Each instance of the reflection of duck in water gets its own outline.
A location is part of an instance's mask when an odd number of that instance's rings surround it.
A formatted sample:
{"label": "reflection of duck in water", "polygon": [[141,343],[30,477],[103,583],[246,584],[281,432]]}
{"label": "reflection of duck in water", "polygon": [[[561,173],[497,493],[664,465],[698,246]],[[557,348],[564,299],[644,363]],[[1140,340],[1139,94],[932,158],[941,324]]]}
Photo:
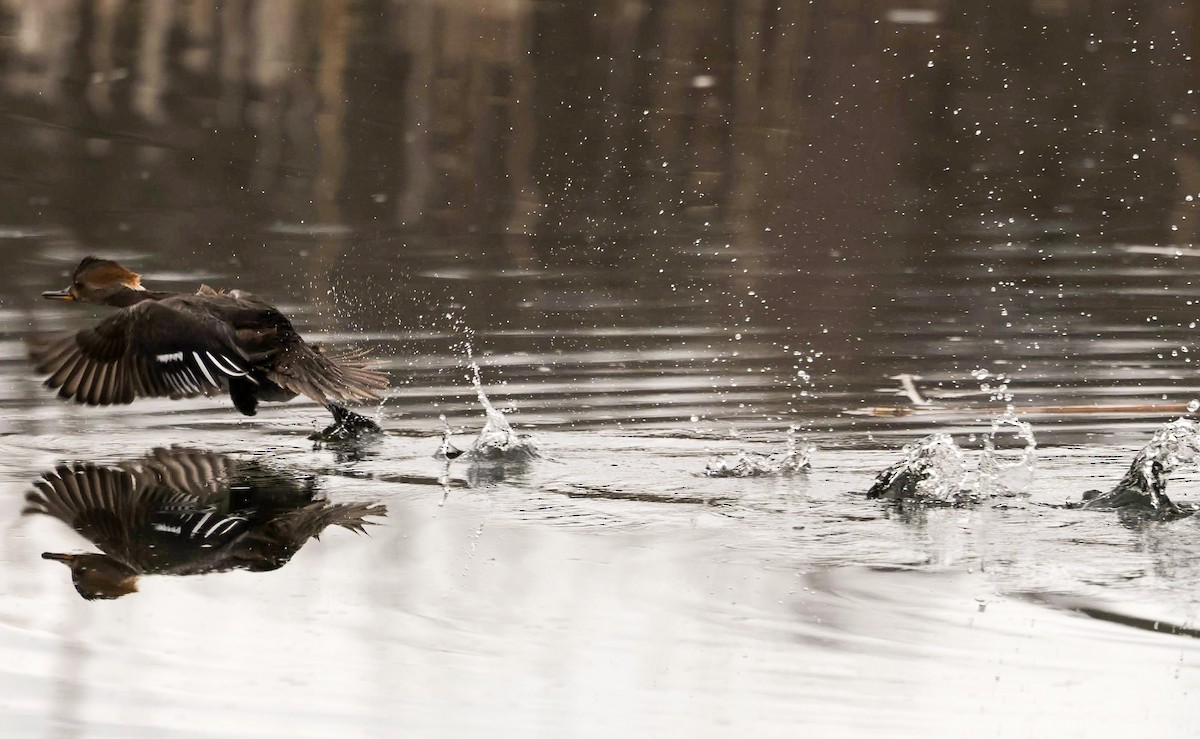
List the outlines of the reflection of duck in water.
{"label": "reflection of duck in water", "polygon": [[286,317],[266,302],[244,291],[219,292],[203,285],[195,295],[145,290],[138,275],[113,261],[87,257],[79,264],[67,289],[42,293],[44,298],[101,304],[121,309],[89,329],[30,338],[29,350],[38,370],[49,375],[46,385],[59,389],[59,396],[91,405],[127,404],[139,397],[191,397],[228,391],[236,408],[245,415],[254,415],[259,401],[283,402],[302,394],[333,410],[337,423],[346,411],[336,402],[377,399],[389,383],[384,375],[369,368],[358,350],[332,356],[303,340]]}
{"label": "reflection of duck in water", "polygon": [[43,557],[70,565],[75,586],[84,599],[116,598],[136,590],[137,576],[144,574],[191,575],[241,569],[264,572],[282,567],[311,538],[317,538],[326,527],[336,524],[357,533],[364,531],[365,517],[387,515],[384,505],[369,503],[331,503],[316,496],[314,481],[287,476],[258,463],[237,460],[211,452],[174,448],[154,450],[147,458],[110,467],[86,463],[65,464],[43,474],[27,497],[26,514],[39,513],[58,517],[96,545],[103,553],[65,554],[46,552]]}

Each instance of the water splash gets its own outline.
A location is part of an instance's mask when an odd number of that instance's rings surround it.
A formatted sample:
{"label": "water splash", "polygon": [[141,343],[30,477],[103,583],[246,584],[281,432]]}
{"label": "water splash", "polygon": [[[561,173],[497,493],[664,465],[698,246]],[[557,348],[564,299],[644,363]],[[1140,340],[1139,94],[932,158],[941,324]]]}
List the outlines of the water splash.
{"label": "water splash", "polygon": [[769,455],[751,452],[742,452],[717,458],[707,463],[704,473],[705,476],[714,478],[731,477],[741,478],[771,476],[786,476],[811,469],[811,456],[817,447],[806,444],[802,449],[797,445],[795,433],[797,427],[791,426],[787,434],[787,448],[783,454]]}
{"label": "water splash", "polygon": [[[1034,477],[1036,442],[1031,425],[1019,419],[1010,406],[1005,413],[992,421],[991,430],[983,435],[983,446],[976,471],[968,473],[967,455],[948,433],[938,432],[904,447],[904,459],[881,472],[867,493],[867,497],[896,501],[907,500],[936,505],[960,505],[978,502],[986,498],[1021,494],[1028,488]],[[1024,446],[1013,459],[996,449],[995,439],[1005,428],[1013,428],[1012,434],[1024,442]]]}
{"label": "water splash", "polygon": [[439,419],[443,425],[443,430],[441,442],[438,448],[432,456],[436,459],[448,461],[455,459],[463,454],[463,450],[454,445],[451,440],[452,433],[453,433],[445,414],[439,414]]}
{"label": "water splash", "polygon": [[[1006,412],[992,421],[990,432],[983,435],[983,450],[972,486],[976,495],[981,497],[1014,496],[1025,492],[1034,480],[1037,444],[1031,424],[1020,420],[1016,415],[1012,406],[1008,406]],[[997,450],[995,440],[1007,428],[1012,428],[1011,434],[1018,440],[1024,442],[1024,446],[1013,456]]]}
{"label": "water splash", "polygon": [[442,506],[448,501],[451,482],[450,468],[453,461],[461,456],[471,461],[467,477],[468,485],[481,486],[497,483],[512,473],[524,471],[530,462],[541,457],[531,435],[516,433],[503,413],[494,407],[483,388],[480,368],[473,358],[473,350],[469,328],[462,327],[467,336],[462,343],[470,373],[469,378],[485,415],[485,425],[465,452],[451,442],[452,431],[444,415],[440,418],[444,426],[440,445],[432,456],[445,464],[438,480],[443,489]]}
{"label": "water splash", "polygon": [[903,447],[904,459],[881,472],[867,493],[867,498],[879,498],[889,500],[916,500],[929,503],[958,504],[974,501],[974,496],[963,487],[966,471],[963,452],[948,433],[939,432]]}
{"label": "water splash", "polygon": [[443,467],[437,481],[442,488],[443,494],[438,507],[445,505],[449,498],[452,484],[451,467],[451,462],[465,453],[451,442],[452,431],[445,414],[440,414],[439,418],[443,425],[443,432],[441,442],[438,449],[432,456],[436,459],[443,462]]}
{"label": "water splash", "polygon": [[1195,466],[1200,459],[1200,426],[1191,420],[1180,418],[1161,427],[1146,446],[1138,452],[1122,480],[1110,491],[1091,490],[1084,493],[1082,502],[1076,505],[1088,509],[1142,512],[1166,519],[1192,515],[1196,508],[1182,506],[1170,501],[1165,492],[1168,475],[1178,468]]}
{"label": "water splash", "polygon": [[971,372],[972,377],[978,381],[980,392],[988,394],[991,400],[1009,403],[1013,401],[1014,395],[1010,392],[1009,381],[1006,375],[1002,373],[994,374],[986,369],[978,368]]}
{"label": "water splash", "polygon": [[466,348],[468,367],[471,371],[470,379],[486,415],[485,425],[465,455],[474,460],[503,460],[507,461],[536,459],[540,457],[533,439],[530,435],[515,432],[505,416],[493,406],[483,389],[480,368],[473,358],[471,346],[468,342]]}

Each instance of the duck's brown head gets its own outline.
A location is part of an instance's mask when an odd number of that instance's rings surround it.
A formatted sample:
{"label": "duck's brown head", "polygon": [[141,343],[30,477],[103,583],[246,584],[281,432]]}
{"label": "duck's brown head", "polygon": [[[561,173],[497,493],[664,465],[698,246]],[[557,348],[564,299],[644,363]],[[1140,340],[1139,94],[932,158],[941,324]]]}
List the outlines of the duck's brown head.
{"label": "duck's brown head", "polygon": [[114,261],[89,256],[84,258],[73,273],[71,285],[63,290],[42,292],[42,296],[47,299],[66,300],[108,305],[126,305],[130,303],[129,297],[130,292],[141,292],[145,290],[140,283],[140,275],[131,271]]}

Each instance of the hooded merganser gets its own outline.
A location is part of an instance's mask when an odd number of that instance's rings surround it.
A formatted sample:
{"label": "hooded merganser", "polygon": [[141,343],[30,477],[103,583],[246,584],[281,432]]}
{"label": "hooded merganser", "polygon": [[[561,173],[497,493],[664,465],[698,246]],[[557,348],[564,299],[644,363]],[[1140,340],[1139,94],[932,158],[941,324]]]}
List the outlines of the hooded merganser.
{"label": "hooded merganser", "polygon": [[59,466],[43,474],[26,498],[25,514],[46,514],[61,520],[95,544],[103,553],[43,553],[43,558],[68,564],[77,591],[86,599],[113,599],[136,591],[138,577],[143,574],[194,575],[238,569],[268,571],[280,568],[309,540],[334,524],[362,534],[366,516],[386,516],[386,506],[372,503],[331,503],[317,496],[312,480],[289,476],[260,463],[236,460],[213,452],[180,448],[154,449],[146,458],[108,466],[86,463]]}
{"label": "hooded merganser", "polygon": [[43,298],[91,303],[120,308],[117,313],[84,330],[28,338],[29,352],[38,370],[49,375],[46,386],[59,389],[58,396],[93,405],[128,404],[138,397],[169,397],[173,399],[215,394],[227,389],[236,408],[245,415],[254,415],[259,401],[284,402],[302,394],[333,410],[336,401],[375,400],[388,385],[386,376],[367,367],[364,351],[350,351],[337,355],[325,354],[320,346],[306,343],[277,308],[240,289],[221,293],[203,284],[195,295],[147,290],[141,285],[140,276],[112,260],[85,257],[78,266],[68,289],[44,292]]}

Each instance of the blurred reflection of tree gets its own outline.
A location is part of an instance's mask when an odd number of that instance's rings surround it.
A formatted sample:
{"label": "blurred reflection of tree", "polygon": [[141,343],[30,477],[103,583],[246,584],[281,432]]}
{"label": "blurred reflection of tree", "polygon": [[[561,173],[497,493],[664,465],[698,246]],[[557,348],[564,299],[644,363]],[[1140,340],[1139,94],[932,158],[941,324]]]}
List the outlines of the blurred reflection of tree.
{"label": "blurred reflection of tree", "polygon": [[174,0],[142,0],[141,13],[141,26],[137,56],[137,73],[132,108],[151,124],[164,124],[167,120],[167,114],[163,107],[162,98],[167,86],[167,40],[174,18]]}
{"label": "blurred reflection of tree", "polygon": [[[1024,0],[1003,5],[925,0],[834,0],[819,4],[685,0],[544,3],[531,0],[227,0],[222,3],[108,0],[4,0],[11,35],[3,44],[3,79],[11,109],[65,127],[51,133],[15,124],[11,146],[34,145],[29,164],[5,174],[32,181],[51,199],[91,209],[76,221],[89,238],[110,238],[121,222],[159,250],[179,241],[241,243],[236,236],[277,222],[339,224],[457,236],[499,261],[522,263],[568,256],[621,266],[655,229],[683,237],[734,231],[746,249],[807,262],[829,248],[868,254],[882,232],[935,226],[911,215],[941,196],[949,199],[940,210],[988,216],[1013,208],[1042,219],[1080,211],[1120,231],[1124,216],[1161,233],[1169,220],[1179,226],[1178,194],[1195,190],[1195,106],[1198,9],[1184,0]],[[112,186],[132,177],[155,186]],[[127,216],[151,209],[153,224]],[[35,206],[23,218],[48,217]]]}
{"label": "blurred reflection of tree", "polygon": [[[529,56],[532,4],[524,1],[472,3],[446,1],[401,3],[395,13],[396,37],[409,64],[401,149],[404,179],[394,212],[402,225],[426,224],[440,231],[459,229],[464,221],[483,233],[525,237],[535,230],[540,200],[532,180],[530,161],[534,137],[531,109],[534,71]],[[522,260],[526,255],[523,237],[506,241]]]}
{"label": "blurred reflection of tree", "polygon": [[111,115],[113,111],[112,88],[117,79],[125,75],[117,69],[114,60],[114,46],[119,17],[125,6],[124,0],[100,0],[94,6],[92,36],[88,50],[88,60],[90,64],[91,72],[85,91],[87,103],[101,117]]}
{"label": "blurred reflection of tree", "polygon": [[72,61],[71,57],[79,31],[79,15],[83,0],[46,0],[42,2],[32,2],[28,0],[7,0],[4,10],[13,16],[11,26],[14,32],[11,40],[13,60],[5,74],[7,89],[19,95],[40,96],[48,103],[58,102],[62,93],[61,82],[67,75]]}

